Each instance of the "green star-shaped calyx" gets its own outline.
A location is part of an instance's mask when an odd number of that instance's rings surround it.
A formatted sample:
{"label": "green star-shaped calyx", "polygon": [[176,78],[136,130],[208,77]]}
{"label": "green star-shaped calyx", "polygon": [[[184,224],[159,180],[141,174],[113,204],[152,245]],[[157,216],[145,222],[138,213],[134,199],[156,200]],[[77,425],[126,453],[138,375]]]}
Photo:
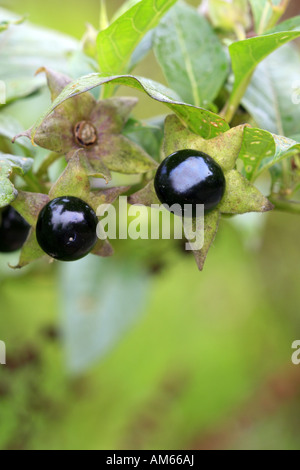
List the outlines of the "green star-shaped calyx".
{"label": "green star-shaped calyx", "polygon": [[[47,255],[43,252],[38,244],[36,237],[36,226],[39,214],[43,207],[50,201],[58,197],[69,196],[80,198],[90,205],[96,213],[98,207],[103,204],[111,204],[123,193],[130,189],[127,187],[115,187],[97,191],[91,191],[89,178],[86,172],[86,157],[85,152],[77,151],[69,162],[64,172],[58,180],[52,187],[48,195],[44,194],[24,192],[20,191],[17,198],[12,205],[24,218],[31,226],[31,230],[27,240],[22,249],[19,262],[15,268],[21,268],[33,261]],[[113,255],[113,250],[108,241],[99,240],[92,251],[93,254],[104,257]]]}
{"label": "green star-shaped calyx", "polygon": [[[171,115],[166,118],[165,127],[164,150],[165,157],[181,149],[191,149],[201,151],[212,157],[222,168],[226,181],[226,188],[224,196],[220,204],[212,211],[205,215],[204,224],[204,245],[201,250],[194,252],[199,269],[202,270],[210,247],[216,235],[221,214],[243,214],[249,212],[265,212],[273,209],[272,205],[265,196],[245,178],[241,174],[236,168],[236,164],[241,148],[244,134],[244,130],[247,125],[238,126],[215,138],[210,140],[206,140],[188,130],[175,115]],[[147,186],[137,193],[133,194],[130,198],[130,203],[148,205],[157,204],[158,200],[154,188],[153,179]]]}
{"label": "green star-shaped calyx", "polygon": [[[71,159],[75,151],[80,149],[84,151],[86,158],[86,170],[94,176],[104,177],[108,182],[111,171],[127,174],[141,174],[157,168],[157,163],[138,145],[122,135],[122,131],[133,109],[137,102],[137,98],[127,97],[118,97],[97,101],[90,92],[85,92],[65,101],[46,117],[34,134],[31,128],[15,137],[25,136],[31,139],[36,144],[53,152],[66,156],[67,160]],[[38,73],[45,71],[52,101],[56,98],[67,85],[72,82],[71,78],[49,69],[41,68]]]}

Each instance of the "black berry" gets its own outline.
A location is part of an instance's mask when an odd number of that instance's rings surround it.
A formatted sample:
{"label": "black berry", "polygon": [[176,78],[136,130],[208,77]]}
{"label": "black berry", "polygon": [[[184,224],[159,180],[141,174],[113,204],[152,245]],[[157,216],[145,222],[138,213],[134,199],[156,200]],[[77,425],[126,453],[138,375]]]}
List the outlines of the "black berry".
{"label": "black berry", "polygon": [[224,175],[222,170],[218,163],[213,160],[210,156],[202,152],[188,149],[184,149],[176,152],[167,157],[161,164],[158,169],[155,178],[155,190],[160,201],[170,207],[175,204],[179,205],[182,211],[182,214],[189,215],[184,209],[184,205],[192,205],[192,215],[196,215],[196,206],[203,203],[205,213],[214,209],[221,201],[225,191],[226,183]]}
{"label": "black berry", "polygon": [[98,220],[93,209],[81,199],[74,197],[60,197],[49,202],[42,210],[39,215],[36,231],[37,240],[42,249],[51,257],[61,261],[75,261],[84,257],[92,250],[97,241],[97,236],[96,232]]}
{"label": "black berry", "polygon": [[8,206],[0,212],[0,252],[4,253],[8,253],[16,251],[21,249],[27,238],[30,230],[30,226],[13,207]]}

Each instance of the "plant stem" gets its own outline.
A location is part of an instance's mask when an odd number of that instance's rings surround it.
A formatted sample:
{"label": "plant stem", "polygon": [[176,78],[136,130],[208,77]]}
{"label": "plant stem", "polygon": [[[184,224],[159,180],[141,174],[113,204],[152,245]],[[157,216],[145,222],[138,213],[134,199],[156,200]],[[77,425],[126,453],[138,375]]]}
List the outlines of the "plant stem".
{"label": "plant stem", "polygon": [[43,161],[36,173],[36,177],[39,178],[40,178],[46,174],[50,166],[59,159],[63,156],[57,153],[53,152],[49,154]]}
{"label": "plant stem", "polygon": [[220,114],[221,118],[222,117],[229,123],[231,122],[236,112],[245,93],[251,81],[253,74],[250,74],[252,75],[245,79],[235,91],[233,91],[227,104]]}
{"label": "plant stem", "polygon": [[108,13],[107,15],[106,1],[104,0],[100,0],[100,10],[99,27],[100,31],[104,30],[105,29],[109,26]]}
{"label": "plant stem", "polygon": [[266,31],[275,27],[276,25],[287,9],[290,2],[290,0],[282,0],[281,4],[278,6],[274,6],[273,8],[273,12],[272,16],[270,20],[267,24],[265,30]]}
{"label": "plant stem", "polygon": [[236,23],[235,26],[235,32],[237,37],[239,41],[245,40],[246,38],[246,33],[244,28],[240,23]]}
{"label": "plant stem", "polygon": [[272,195],[267,199],[275,206],[275,210],[283,212],[291,213],[296,214],[300,214],[300,202],[287,200],[283,198],[281,198],[276,195]]}
{"label": "plant stem", "polygon": [[[254,72],[240,84],[237,89],[233,88],[231,95],[227,104],[220,114],[229,124],[231,122],[250,83]],[[280,18],[286,10],[288,6],[290,0],[282,0],[281,5],[272,9],[273,13],[271,19],[267,24],[266,21],[270,6],[266,5],[260,26],[259,31],[259,35],[263,34],[266,30],[270,29],[275,26]],[[240,25],[237,24],[235,30],[239,40],[244,40],[245,36]]]}
{"label": "plant stem", "polygon": [[110,83],[108,83],[106,84],[101,86],[100,99],[101,100],[105,99],[110,98],[114,95],[118,87],[117,86]]}

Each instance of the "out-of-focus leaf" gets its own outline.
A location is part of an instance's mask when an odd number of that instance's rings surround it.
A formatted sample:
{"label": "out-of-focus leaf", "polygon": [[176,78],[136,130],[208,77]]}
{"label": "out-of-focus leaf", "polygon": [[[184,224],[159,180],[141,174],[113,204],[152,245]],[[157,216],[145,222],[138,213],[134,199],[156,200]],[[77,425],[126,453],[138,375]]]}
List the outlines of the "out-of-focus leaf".
{"label": "out-of-focus leaf", "polygon": [[153,45],[153,41],[155,30],[156,29],[151,29],[153,30],[148,31],[134,51],[131,57],[129,67],[129,71],[133,70],[133,69],[148,53],[151,49]]}
{"label": "out-of-focus leaf", "polygon": [[147,32],[157,26],[160,20],[168,10],[177,0],[143,0],[128,10],[111,24],[108,28],[100,32],[98,36],[97,42],[100,70],[104,73],[113,73],[113,74],[125,72],[131,56],[138,45]]}
{"label": "out-of-focus leaf", "polygon": [[[263,62],[257,68],[245,95],[242,101],[243,105],[253,117],[259,127],[273,133],[288,136],[295,134],[299,132],[300,113],[300,106],[298,102],[299,97],[297,94],[296,85],[300,86],[300,78],[299,74],[300,66],[300,55],[297,49],[291,45],[288,45],[275,52]],[[296,102],[293,102],[293,94],[295,94]]]}
{"label": "out-of-focus leaf", "polygon": [[279,6],[282,0],[250,0],[250,2],[254,18],[255,24],[255,28],[257,33],[262,34],[266,30],[274,12],[273,8]]}
{"label": "out-of-focus leaf", "polygon": [[64,101],[101,85],[112,82],[116,84],[125,85],[146,93],[153,99],[167,105],[192,131],[206,139],[212,138],[221,134],[229,129],[229,125],[221,118],[217,115],[204,109],[180,102],[178,96],[173,91],[154,81],[141,77],[137,77],[129,75],[107,77],[100,74],[91,74],[81,78],[68,85],[36,123],[32,130],[34,136],[37,129],[48,115],[58,106]]}
{"label": "out-of-focus leaf", "polygon": [[175,90],[185,102],[200,106],[213,102],[225,80],[228,72],[228,59],[217,36],[205,18],[199,15],[195,9],[183,3],[179,3],[171,9],[155,30],[154,41],[154,48],[155,54],[171,88]]}
{"label": "out-of-focus leaf", "polygon": [[267,34],[275,33],[276,32],[287,31],[298,30],[300,27],[300,16],[296,16],[280,23],[270,30],[267,31]]}
{"label": "out-of-focus leaf", "polygon": [[[8,30],[3,32],[0,37],[0,78],[6,85],[6,104],[18,98],[26,96],[37,90],[40,86],[45,84],[44,77],[34,77],[36,70],[43,66],[66,72],[68,56],[73,52],[79,49],[79,43],[74,39],[66,35],[43,28],[35,26],[27,22],[20,25],[12,25]],[[14,21],[18,17],[0,7],[0,23],[2,18]]]}
{"label": "out-of-focus leaf", "polygon": [[232,60],[232,67],[235,79],[234,86],[228,106],[229,110],[234,103],[239,103],[243,98],[245,91],[257,66],[273,52],[280,47],[296,38],[300,36],[300,32],[280,32],[252,38],[233,43],[229,48],[230,55]]}
{"label": "out-of-focus leaf", "polygon": [[96,40],[98,35],[98,30],[95,29],[94,26],[87,22],[86,26],[86,30],[82,39],[82,49],[84,53],[88,56],[92,58],[96,58],[97,54]]}
{"label": "out-of-focus leaf", "polygon": [[74,264],[66,264],[61,267],[61,280],[60,284],[61,298],[61,306],[64,313],[62,328],[64,337],[67,363],[70,370],[74,373],[80,373],[97,360],[103,357],[138,319],[142,315],[149,286],[149,280],[140,267],[129,263],[116,262],[90,256]]}
{"label": "out-of-focus leaf", "polygon": [[160,153],[163,140],[164,132],[164,117],[162,117],[159,123],[155,124],[147,121],[138,121],[133,118],[129,120],[124,129],[123,133],[131,140],[135,142],[140,146],[145,149],[148,154],[153,158],[158,161],[160,160]]}
{"label": "out-of-focus leaf", "polygon": [[33,163],[32,159],[10,155],[0,153],[0,207],[4,207],[13,201],[17,197],[18,193],[13,184],[10,180],[10,178],[14,173],[16,174],[23,175],[30,170]]}
{"label": "out-of-focus leaf", "polygon": [[246,0],[208,0],[208,8],[209,16],[215,28],[218,28],[227,31],[234,31],[237,25],[243,26],[243,28],[247,28],[249,25],[251,20],[250,17],[248,1]]}
{"label": "out-of-focus leaf", "polygon": [[261,129],[247,128],[245,130],[243,142],[239,158],[243,161],[247,178],[252,181],[259,176],[259,174],[275,165],[282,160],[292,155],[293,153],[300,152],[300,144],[293,140],[280,136],[275,135]]}
{"label": "out-of-focus leaf", "polygon": [[[21,125],[17,120],[10,116],[2,113],[0,115],[0,136],[7,138],[11,141],[15,135],[20,133],[24,130]],[[18,146],[22,147],[27,154],[32,154],[33,150],[32,146],[26,139],[22,139],[22,140],[17,142]]]}

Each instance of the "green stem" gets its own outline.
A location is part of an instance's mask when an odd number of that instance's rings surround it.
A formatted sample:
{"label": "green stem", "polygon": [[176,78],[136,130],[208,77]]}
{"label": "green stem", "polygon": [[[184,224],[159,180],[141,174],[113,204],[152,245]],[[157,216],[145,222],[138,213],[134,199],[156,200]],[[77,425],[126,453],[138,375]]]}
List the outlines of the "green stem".
{"label": "green stem", "polygon": [[[229,124],[231,122],[252,79],[253,73],[242,82],[237,89],[233,89],[233,91],[226,106],[220,114]],[[270,29],[277,24],[278,21],[285,11],[286,10],[290,0],[282,0],[281,5],[272,9],[273,13],[270,20],[266,25],[266,19],[270,8],[267,4],[263,15],[259,30],[259,34],[263,34],[266,30]],[[245,40],[244,34],[240,27],[240,25],[236,25],[235,31],[237,35],[240,40]]]}
{"label": "green stem", "polygon": [[63,156],[57,153],[53,152],[49,154],[43,161],[36,173],[36,177],[39,178],[43,177],[48,171],[49,167],[55,162]]}
{"label": "green stem", "polygon": [[268,199],[274,206],[277,211],[296,214],[300,214],[300,202],[287,200],[279,197],[276,195],[271,195]]}
{"label": "green stem", "polygon": [[99,26],[100,31],[104,30],[105,29],[109,26],[108,13],[107,15],[106,1],[104,0],[100,0],[100,11]]}
{"label": "green stem", "polygon": [[100,96],[100,100],[101,100],[113,97],[116,92],[118,88],[118,87],[112,84],[108,83],[106,84],[101,86]]}
{"label": "green stem", "polygon": [[237,89],[233,91],[226,106],[220,114],[229,124],[231,122],[237,110],[246,91],[251,81],[253,74],[252,74],[244,80]]}
{"label": "green stem", "polygon": [[266,28],[266,22],[269,12],[270,8],[272,8],[269,3],[266,3],[265,7],[262,14],[258,30],[258,35],[262,35],[265,32]]}
{"label": "green stem", "polygon": [[246,33],[244,28],[242,24],[238,23],[236,23],[234,27],[236,35],[239,41],[245,40],[246,38]]}
{"label": "green stem", "polygon": [[283,174],[283,178],[284,188],[289,188],[290,184],[290,165],[288,160],[286,159],[285,158],[282,162]]}
{"label": "green stem", "polygon": [[278,6],[274,6],[273,8],[273,12],[272,16],[270,20],[267,24],[265,29],[261,34],[264,32],[269,30],[275,27],[276,25],[287,9],[290,2],[290,0],[282,0],[281,4]]}

